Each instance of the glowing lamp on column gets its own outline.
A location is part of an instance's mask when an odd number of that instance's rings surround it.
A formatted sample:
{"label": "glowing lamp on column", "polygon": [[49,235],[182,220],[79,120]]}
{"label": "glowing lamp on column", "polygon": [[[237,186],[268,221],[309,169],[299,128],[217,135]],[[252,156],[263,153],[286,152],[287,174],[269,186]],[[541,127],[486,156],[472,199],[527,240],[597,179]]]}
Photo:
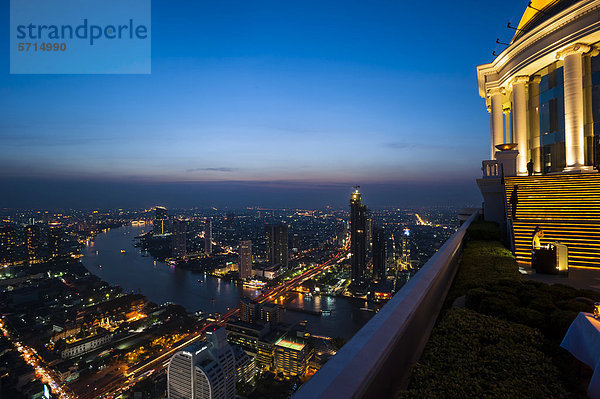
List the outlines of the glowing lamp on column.
{"label": "glowing lamp on column", "polygon": [[507,151],[512,150],[517,147],[518,144],[516,143],[503,143],[505,144],[501,144],[494,146],[500,151]]}

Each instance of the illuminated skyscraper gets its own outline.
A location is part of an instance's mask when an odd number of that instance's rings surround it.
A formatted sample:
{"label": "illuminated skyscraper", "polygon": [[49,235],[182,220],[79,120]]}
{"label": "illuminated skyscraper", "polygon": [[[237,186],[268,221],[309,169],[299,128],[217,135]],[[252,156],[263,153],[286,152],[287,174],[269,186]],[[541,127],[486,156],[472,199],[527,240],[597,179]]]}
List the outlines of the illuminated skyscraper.
{"label": "illuminated skyscraper", "polygon": [[206,255],[211,255],[212,251],[212,221],[208,218],[205,223],[205,240],[204,244],[205,252]]}
{"label": "illuminated skyscraper", "polygon": [[367,252],[371,252],[373,248],[373,222],[371,217],[367,212],[365,228],[366,250]]}
{"label": "illuminated skyscraper", "polygon": [[225,329],[215,326],[206,330],[206,342],[195,343],[176,353],[169,361],[167,372],[167,393],[169,399],[209,399],[213,398],[224,399],[235,399],[236,369],[236,359],[231,346],[227,343]]}
{"label": "illuminated skyscraper", "polygon": [[61,224],[58,222],[48,223],[48,244],[50,257],[55,258],[60,256],[61,252],[62,231]]}
{"label": "illuminated skyscraper", "polygon": [[172,247],[172,258],[185,258],[187,254],[186,235],[186,229],[187,221],[183,220],[175,219],[173,222]]}
{"label": "illuminated skyscraper", "polygon": [[28,262],[31,263],[38,263],[41,259],[40,249],[41,245],[40,238],[40,227],[36,225],[28,225],[25,230],[26,236],[26,246]]}
{"label": "illuminated skyscraper", "polygon": [[406,270],[411,268],[411,258],[409,238],[410,238],[410,230],[406,227],[403,232],[402,239],[402,246],[401,250],[402,252],[400,261],[402,268]]}
{"label": "illuminated skyscraper", "polygon": [[271,266],[279,264],[286,269],[288,265],[288,226],[284,224],[267,224],[265,227],[265,233],[267,240],[267,259]]}
{"label": "illuminated skyscraper", "polygon": [[247,240],[245,241],[241,241],[239,245],[239,270],[240,278],[243,279],[252,278],[252,241]]}
{"label": "illuminated skyscraper", "polygon": [[312,351],[307,341],[303,338],[295,336],[287,336],[280,339],[274,344],[274,366],[276,372],[282,374],[285,378],[302,377],[305,375],[308,368],[309,361],[312,355]]}
{"label": "illuminated skyscraper", "polygon": [[351,195],[350,204],[350,223],[351,245],[351,283],[356,286],[365,283],[366,258],[366,238],[365,233],[366,225],[367,207],[361,203],[361,194],[358,190],[358,185],[355,190]]}
{"label": "illuminated skyscraper", "polygon": [[155,215],[154,226],[153,230],[154,234],[159,235],[166,234],[168,231],[168,219],[167,210],[165,207],[157,206],[155,209]]}
{"label": "illuminated skyscraper", "polygon": [[372,252],[373,264],[373,280],[380,281],[385,279],[386,275],[386,242],[384,229],[380,227],[376,226],[372,229],[373,233],[373,248]]}
{"label": "illuminated skyscraper", "polygon": [[11,226],[0,226],[0,264],[6,264],[14,262],[15,259],[16,245],[15,229]]}

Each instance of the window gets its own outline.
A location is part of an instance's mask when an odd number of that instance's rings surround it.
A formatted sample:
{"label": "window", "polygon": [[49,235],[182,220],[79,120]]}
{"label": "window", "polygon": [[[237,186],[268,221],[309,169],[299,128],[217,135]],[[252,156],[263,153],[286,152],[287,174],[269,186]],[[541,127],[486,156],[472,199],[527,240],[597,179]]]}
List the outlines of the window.
{"label": "window", "polygon": [[558,105],[557,98],[554,98],[549,101],[549,131],[550,133],[558,131]]}

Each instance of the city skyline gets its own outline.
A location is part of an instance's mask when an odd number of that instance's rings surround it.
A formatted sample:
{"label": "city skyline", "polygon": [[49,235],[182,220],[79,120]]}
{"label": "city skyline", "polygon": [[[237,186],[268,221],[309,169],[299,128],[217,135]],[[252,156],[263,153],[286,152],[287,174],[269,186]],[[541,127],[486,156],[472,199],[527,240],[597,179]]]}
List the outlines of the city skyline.
{"label": "city skyline", "polygon": [[[40,187],[54,187],[56,202],[67,201],[77,193],[82,206],[100,206],[107,190],[119,192],[120,186],[198,186],[201,196],[214,196],[213,203],[225,203],[230,190],[238,196],[250,187],[260,199],[276,186],[282,198],[270,197],[283,206],[289,206],[294,189],[318,186],[333,205],[345,202],[336,187],[372,184],[388,185],[416,198],[425,195],[420,183],[454,182],[466,186],[479,172],[477,165],[486,153],[488,116],[481,108],[475,87],[470,91],[476,61],[492,57],[488,50],[497,36],[509,38],[512,32],[504,27],[507,20],[515,21],[524,6],[520,1],[494,14],[491,5],[469,5],[469,9],[444,2],[435,2],[424,19],[421,6],[381,3],[376,7],[352,3],[304,3],[300,5],[263,2],[246,5],[218,5],[153,2],[152,75],[3,75],[1,103],[6,113],[2,121],[1,182],[11,193],[0,205],[14,207],[43,192]],[[478,203],[480,199],[475,189],[458,196],[454,202]],[[455,45],[462,38],[470,43],[469,48]],[[442,184],[433,196],[446,192]],[[420,29],[424,20],[433,28]],[[119,197],[127,203],[127,191]],[[483,33],[473,38],[472,29]],[[454,39],[441,42],[440,35]],[[1,9],[8,15],[8,3]],[[479,15],[494,15],[486,20]]]}

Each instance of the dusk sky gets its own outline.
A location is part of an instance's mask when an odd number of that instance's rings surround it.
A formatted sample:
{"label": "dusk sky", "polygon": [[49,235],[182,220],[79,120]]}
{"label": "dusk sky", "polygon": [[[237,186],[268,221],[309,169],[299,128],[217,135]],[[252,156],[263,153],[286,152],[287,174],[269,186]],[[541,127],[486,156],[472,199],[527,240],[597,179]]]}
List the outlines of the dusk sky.
{"label": "dusk sky", "polygon": [[[497,36],[508,42],[514,32],[505,27],[509,20],[516,26],[528,1],[452,1],[408,2],[392,1],[152,1],[152,73],[148,75],[9,75],[8,23],[2,24],[4,57],[0,77],[0,193],[0,207],[71,207],[142,206],[163,203],[169,206],[248,205],[285,206],[346,206],[351,186],[360,183],[368,206],[433,205],[478,205],[481,200],[475,181],[480,174],[481,161],[489,156],[489,120],[484,101],[478,96],[475,65],[492,61]],[[1,5],[5,23],[9,16],[9,4],[6,0]]]}

